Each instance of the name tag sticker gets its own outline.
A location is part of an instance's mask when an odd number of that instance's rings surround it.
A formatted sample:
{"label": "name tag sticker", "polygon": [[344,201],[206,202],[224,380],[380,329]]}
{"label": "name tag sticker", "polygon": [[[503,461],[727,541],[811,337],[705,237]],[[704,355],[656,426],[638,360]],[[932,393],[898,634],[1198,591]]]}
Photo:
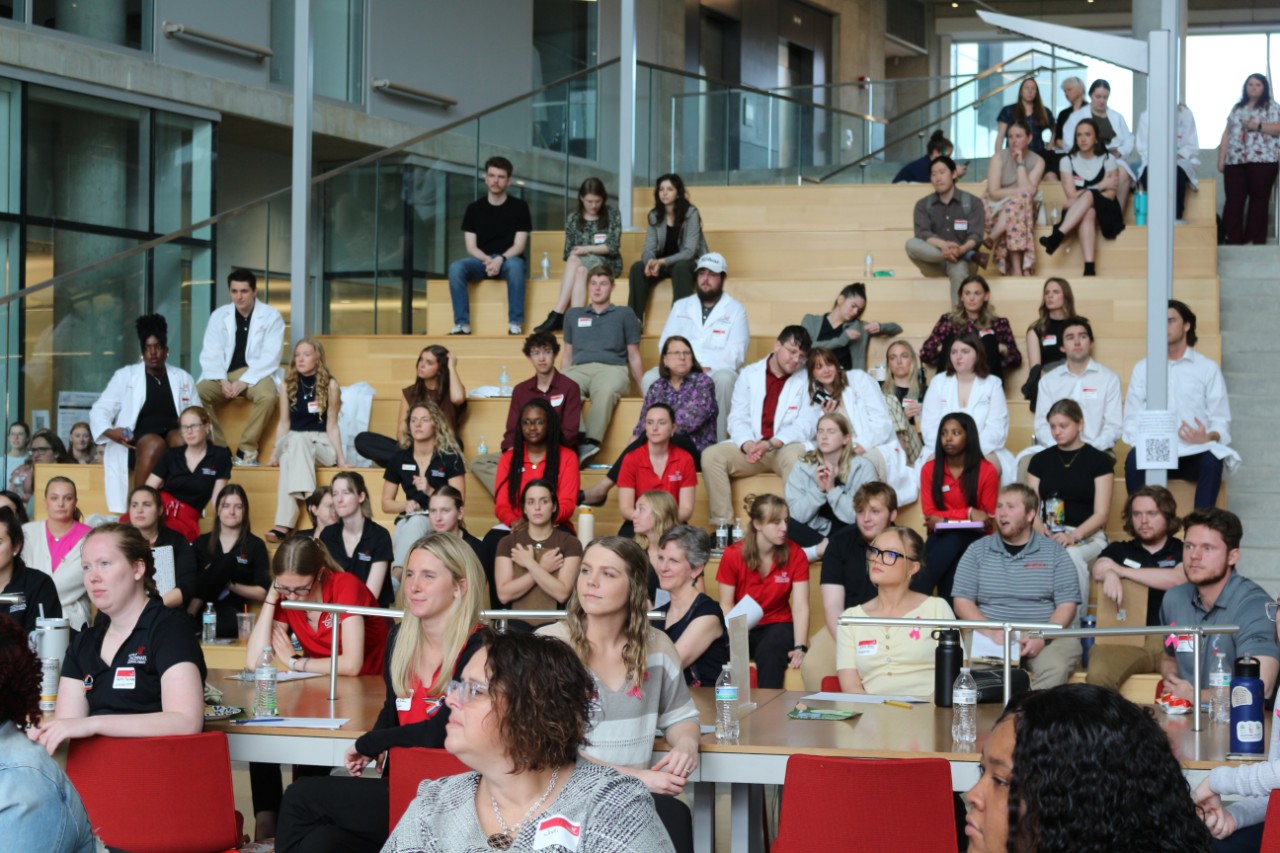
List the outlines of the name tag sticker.
{"label": "name tag sticker", "polygon": [[407,471],[411,471],[416,473],[417,469],[415,464],[411,463],[402,463],[402,470]]}
{"label": "name tag sticker", "polygon": [[1188,635],[1178,635],[1176,642],[1176,653],[1192,653],[1192,638]]}
{"label": "name tag sticker", "polygon": [[359,553],[357,556],[359,560],[367,562],[372,562],[371,553]]}
{"label": "name tag sticker", "polygon": [[554,408],[560,407],[564,401],[564,394],[555,394],[557,395],[552,395],[548,398],[551,406]]}
{"label": "name tag sticker", "polygon": [[397,712],[407,712],[411,710],[412,704],[412,697],[397,697],[395,702]]}
{"label": "name tag sticker", "polygon": [[980,337],[985,337],[994,334],[994,329],[982,329],[978,331]]}
{"label": "name tag sticker", "polygon": [[719,335],[723,335],[727,334],[727,330],[718,328],[711,329],[713,335],[714,334]]}
{"label": "name tag sticker", "polygon": [[955,231],[968,231],[968,221],[963,219],[959,219],[955,221],[953,226]]}
{"label": "name tag sticker", "polygon": [[249,562],[249,558],[245,555],[237,555],[235,559],[237,564],[243,565],[247,565]]}
{"label": "name tag sticker", "polygon": [[437,470],[431,470],[428,472],[431,477],[441,478],[445,478],[445,473],[443,469]]}
{"label": "name tag sticker", "polygon": [[592,318],[588,317],[579,317],[577,322],[578,328],[587,328],[592,326]]}
{"label": "name tag sticker", "polygon": [[132,667],[120,667],[116,669],[113,684],[113,689],[118,690],[131,690],[135,688],[136,682],[136,669]]}
{"label": "name tag sticker", "polygon": [[942,489],[941,489],[943,493],[947,493],[951,490],[951,486],[943,484]]}
{"label": "name tag sticker", "polygon": [[205,476],[216,476],[217,474],[216,469],[208,468],[200,468],[200,473]]}
{"label": "name tag sticker", "polygon": [[1043,340],[1043,346],[1055,346],[1058,342],[1056,335],[1046,335]]}
{"label": "name tag sticker", "polygon": [[1137,561],[1131,558],[1127,558],[1123,561],[1123,565],[1127,567],[1136,569],[1141,568],[1141,564]]}
{"label": "name tag sticker", "polygon": [[307,409],[308,413],[313,414],[318,414],[320,411],[320,407],[317,401],[307,401]]}
{"label": "name tag sticker", "polygon": [[582,826],[561,815],[555,815],[539,821],[532,847],[535,851],[558,846],[570,851],[577,851]]}
{"label": "name tag sticker", "polygon": [[597,233],[593,235],[593,244],[598,245],[604,244],[607,240],[607,233]]}
{"label": "name tag sticker", "polygon": [[1158,561],[1157,566],[1160,568],[1171,568],[1177,566],[1177,561],[1170,559],[1165,559]]}
{"label": "name tag sticker", "polygon": [[873,639],[869,640],[862,640],[858,642],[857,648],[856,652],[857,656],[867,656],[876,655],[878,648],[878,642]]}
{"label": "name tag sticker", "polygon": [[1088,400],[1097,399],[1099,393],[1097,388],[1086,388],[1081,389],[1081,398]]}
{"label": "name tag sticker", "polygon": [[1073,183],[1078,188],[1083,188],[1085,185],[1085,181],[1083,177],[1079,176],[1074,176]]}

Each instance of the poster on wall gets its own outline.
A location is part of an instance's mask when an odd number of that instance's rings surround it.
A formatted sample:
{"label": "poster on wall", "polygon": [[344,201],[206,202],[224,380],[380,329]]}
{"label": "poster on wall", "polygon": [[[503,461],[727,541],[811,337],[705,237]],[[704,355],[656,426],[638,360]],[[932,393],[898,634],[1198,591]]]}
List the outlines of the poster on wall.
{"label": "poster on wall", "polygon": [[73,425],[82,421],[88,424],[90,409],[100,396],[100,392],[59,391],[56,425],[56,433],[66,446],[70,445],[69,437]]}

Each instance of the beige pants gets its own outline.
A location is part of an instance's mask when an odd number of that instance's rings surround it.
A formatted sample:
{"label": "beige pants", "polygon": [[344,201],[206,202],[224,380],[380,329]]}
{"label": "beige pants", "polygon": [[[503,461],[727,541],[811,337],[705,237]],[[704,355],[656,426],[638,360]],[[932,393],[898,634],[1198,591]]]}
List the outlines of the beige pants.
{"label": "beige pants", "polygon": [[907,241],[905,248],[908,257],[919,266],[927,274],[940,267],[944,267],[953,288],[958,288],[963,280],[970,274],[970,265],[968,261],[963,259],[957,262],[945,261],[940,249],[924,240],[912,238]]}
{"label": "beige pants", "polygon": [[1076,569],[1080,586],[1083,605],[1079,609],[1083,614],[1084,606],[1088,603],[1091,591],[1090,569],[1092,565],[1107,545],[1107,539],[1104,531],[1098,531],[1066,549]]}
{"label": "beige pants", "polygon": [[[242,394],[251,402],[251,411],[238,442],[238,448],[245,457],[257,458],[260,438],[267,421],[277,404],[277,390],[274,381],[269,375],[246,389]],[[225,447],[229,446],[218,417],[218,407],[227,402],[219,380],[206,380],[197,383],[197,391],[203,405],[209,416],[212,429],[212,439],[214,444]],[[248,368],[242,368],[228,373],[227,382],[236,382]]]}
{"label": "beige pants", "polygon": [[579,385],[582,398],[592,401],[583,418],[583,435],[585,440],[601,445],[608,425],[618,401],[631,387],[630,371],[626,365],[591,364],[574,365],[562,372]]}
{"label": "beige pants", "polygon": [[730,440],[707,447],[702,456],[702,471],[703,481],[708,493],[710,518],[739,518],[745,512],[732,506],[732,493],[730,480],[771,472],[779,475],[783,479],[777,494],[782,495],[791,469],[804,452],[804,445],[797,441],[766,453],[756,463],[749,463],[741,449]]}
{"label": "beige pants", "polygon": [[304,499],[316,489],[316,465],[331,466],[337,462],[336,452],[326,432],[302,432],[290,431],[276,448],[279,458],[279,474],[275,523],[277,527],[294,528],[299,514],[298,499]]}
{"label": "beige pants", "polygon": [[1066,683],[1082,657],[1082,648],[1077,638],[1064,638],[1049,642],[1039,654],[1033,658],[1023,660],[1020,665],[1031,672],[1031,688],[1036,690],[1052,688]]}
{"label": "beige pants", "polygon": [[1125,681],[1134,675],[1148,673],[1159,673],[1164,655],[1164,636],[1147,636],[1144,646],[1095,643],[1091,650],[1086,676],[1088,683],[1119,691]]}
{"label": "beige pants", "polygon": [[432,526],[427,515],[412,515],[396,522],[392,536],[394,557],[392,567],[403,568],[412,547],[418,540],[432,531]]}

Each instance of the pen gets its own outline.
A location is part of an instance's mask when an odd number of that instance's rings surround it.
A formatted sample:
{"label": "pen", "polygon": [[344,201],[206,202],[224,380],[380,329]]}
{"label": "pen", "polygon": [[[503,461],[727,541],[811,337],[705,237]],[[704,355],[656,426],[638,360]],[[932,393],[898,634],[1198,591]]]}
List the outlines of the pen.
{"label": "pen", "polygon": [[883,704],[908,709],[912,706],[908,703],[895,700],[884,700]]}
{"label": "pen", "polygon": [[276,722],[283,721],[284,718],[276,717],[271,717],[267,718],[257,718],[231,721],[233,725],[249,725],[257,723]]}

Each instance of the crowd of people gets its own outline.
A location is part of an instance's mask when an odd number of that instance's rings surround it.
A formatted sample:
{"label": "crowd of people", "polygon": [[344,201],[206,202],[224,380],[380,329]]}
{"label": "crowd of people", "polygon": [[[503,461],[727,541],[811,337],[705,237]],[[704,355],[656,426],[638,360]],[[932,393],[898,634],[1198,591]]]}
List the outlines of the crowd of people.
{"label": "crowd of people", "polygon": [[[631,266],[628,305],[611,301],[622,263],[618,212],[598,178],[584,180],[566,226],[563,276],[555,309],[522,343],[533,374],[514,386],[499,452],[466,455],[461,432],[468,401],[457,357],[442,345],[424,347],[399,404],[394,437],[363,431],[353,447],[384,469],[379,508],[396,519],[391,531],[372,519],[371,494],[338,429],[343,392],[319,341],[304,337],[281,372],[284,326],[245,270],[228,276],[229,303],[211,317],[196,378],[168,362],[167,322],[157,314],[137,320],[141,360],[118,371],[66,448],[55,434],[12,424],[0,508],[0,587],[69,620],[77,633],[64,666],[55,721],[9,718],[51,752],[64,740],[98,734],[126,737],[199,731],[204,660],[192,629],[211,606],[218,636],[236,636],[236,612],[261,602],[245,666],[269,650],[294,672],[325,672],[334,632],[340,633],[339,676],[383,675],[387,701],[374,727],[348,751],[346,778],[299,766],[286,789],[278,766],[255,762],[250,769],[257,834],[285,850],[312,850],[341,837],[347,849],[417,850],[439,838],[528,841],[543,804],[582,822],[600,850],[691,850],[691,815],[678,798],[698,762],[697,714],[687,689],[712,684],[730,657],[725,615],[749,596],[760,611],[747,636],[760,687],[781,688],[792,669],[811,687],[833,675],[846,693],[930,695],[934,645],[916,629],[840,626],[841,615],[1078,623],[1094,582],[1120,607],[1128,580],[1148,588],[1147,624],[1239,623],[1215,650],[1258,658],[1269,696],[1280,668],[1271,598],[1239,572],[1241,523],[1216,505],[1224,473],[1241,461],[1230,445],[1230,408],[1220,367],[1195,349],[1197,317],[1183,301],[1168,302],[1169,398],[1178,420],[1172,477],[1196,482],[1194,506],[1178,507],[1167,489],[1147,485],[1137,450],[1124,459],[1126,543],[1107,541],[1117,441],[1143,446],[1146,362],[1135,365],[1123,401],[1118,375],[1093,359],[1094,331],[1065,278],[1050,278],[1022,343],[966,259],[990,250],[1002,274],[1032,275],[1038,245],[1051,254],[1077,229],[1091,276],[1093,230],[1115,237],[1135,178],[1124,159],[1134,144],[1123,118],[1107,109],[1108,84],[1098,81],[1054,127],[1031,80],[1000,119],[1001,142],[982,199],[959,190],[946,143],[926,165],[935,193],[917,204],[911,258],[945,268],[957,297],[917,350],[897,323],[869,320],[866,285],[844,286],[826,311],[781,324],[768,355],[748,364],[748,309],[728,292],[728,259],[708,249],[699,214],[678,174],[658,178],[642,257]],[[1003,849],[1007,834],[1047,833],[1051,798],[1007,781],[1037,771],[1036,726],[1149,725],[1103,694],[1138,672],[1159,672],[1169,692],[1193,702],[1189,643],[1095,647],[1084,688],[1061,688],[1082,660],[1080,641],[1026,634],[1015,645],[1036,692],[1009,707],[986,746],[983,778],[969,795],[971,849]],[[469,256],[449,268],[456,335],[470,335],[467,281],[507,278],[510,335],[522,335],[528,207],[506,193],[513,167],[496,157],[486,164],[487,195],[470,206],[462,224]],[[387,826],[387,783],[361,778],[368,762],[401,745],[446,746],[476,772],[425,786],[399,828]],[[1169,808],[1196,841],[1245,833],[1262,818],[1255,805],[1223,807],[1221,795],[1261,796],[1273,775],[1219,773]],[[54,477],[34,496],[34,463],[92,462],[101,457],[107,506],[120,520],[86,525],[72,478]],[[601,451],[619,400],[636,387],[645,397],[630,444],[593,483],[580,474]],[[257,537],[236,468],[278,466],[274,525]],[[1034,444],[1014,456],[1005,380],[1024,361],[1032,375],[1022,390],[1034,414]],[[642,363],[640,330],[654,283],[670,277],[674,288],[655,366]],[[1033,241],[1038,185],[1047,173],[1061,176],[1069,205],[1050,236]],[[354,614],[332,620],[278,606],[286,600],[404,608],[400,624]],[[565,620],[492,635],[479,613],[487,608],[566,611]],[[576,511],[613,500],[624,522],[617,534],[581,541]],[[135,693],[111,687],[110,669],[140,643],[163,651],[138,667]],[[1056,690],[1075,690],[1111,717],[1054,721]],[[778,490],[734,506],[732,479],[774,473]],[[469,470],[494,497],[493,518],[465,514]],[[239,437],[222,427],[218,409],[243,396],[251,412]],[[715,544],[704,528],[746,519],[738,542]],[[885,375],[867,372],[870,338],[887,339]],[[672,750],[655,767],[649,764],[653,731],[663,732]],[[899,526],[898,512],[918,501],[925,529]],[[279,418],[272,452],[259,452],[273,406]],[[697,489],[705,489],[710,518],[694,520]],[[708,595],[704,574],[716,556],[717,596]],[[821,614],[810,612],[810,577],[820,584]],[[346,468],[319,488],[317,466]],[[8,610],[9,620],[29,625],[33,613]],[[43,499],[41,521],[27,521],[34,500]]]}

